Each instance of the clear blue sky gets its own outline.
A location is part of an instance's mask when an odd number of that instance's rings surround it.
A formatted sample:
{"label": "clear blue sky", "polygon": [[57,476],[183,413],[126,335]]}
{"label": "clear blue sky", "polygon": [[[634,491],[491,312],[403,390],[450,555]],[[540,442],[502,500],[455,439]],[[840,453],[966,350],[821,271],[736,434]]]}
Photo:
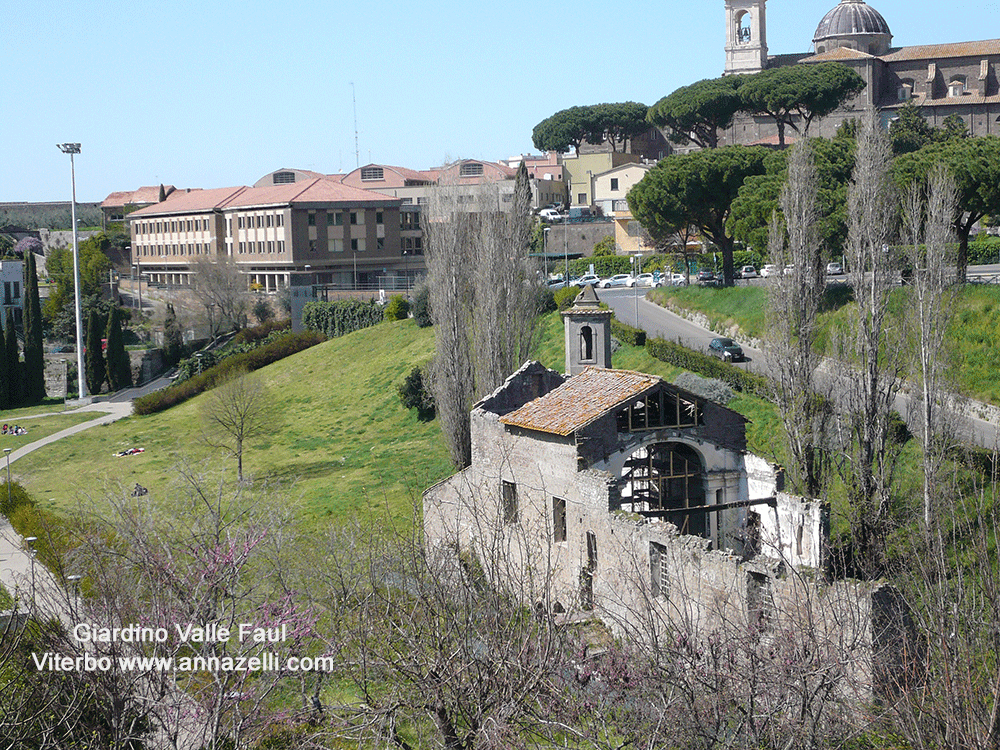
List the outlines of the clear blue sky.
{"label": "clear blue sky", "polygon": [[[55,148],[58,142],[82,142],[77,161],[77,199],[100,202],[109,192],[160,183],[205,188],[249,184],[276,168],[295,167],[333,174],[356,167],[351,82],[355,84],[360,163],[376,162],[425,169],[459,158],[499,159],[533,150],[530,131],[539,120],[570,105],[633,100],[651,104],[679,86],[723,72],[724,5],[722,0],[557,3],[543,0],[490,3],[423,0],[381,3],[168,0],[159,2],[6,0],[3,53],[4,113],[0,126],[0,201],[44,201],[69,199],[69,159]],[[923,0],[870,0],[889,23],[896,46],[965,41],[1000,37],[999,2],[945,4]],[[808,51],[816,25],[837,0],[771,0],[768,4],[768,43],[771,54]]]}

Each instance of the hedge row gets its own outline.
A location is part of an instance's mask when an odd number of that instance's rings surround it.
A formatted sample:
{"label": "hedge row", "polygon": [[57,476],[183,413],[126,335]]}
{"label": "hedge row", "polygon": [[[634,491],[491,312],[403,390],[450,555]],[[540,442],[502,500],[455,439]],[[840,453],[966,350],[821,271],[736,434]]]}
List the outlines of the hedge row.
{"label": "hedge row", "polygon": [[612,317],[611,324],[611,332],[614,337],[623,342],[635,346],[642,347],[646,345],[647,337],[646,332],[623,323]]}
{"label": "hedge row", "polygon": [[340,300],[331,302],[316,301],[307,303],[304,308],[302,322],[306,329],[321,332],[332,339],[382,322],[384,311],[374,300],[366,302],[355,300]]}
{"label": "hedge row", "polygon": [[327,337],[316,331],[305,331],[301,333],[288,333],[250,351],[234,355],[198,375],[164,389],[136,399],[133,403],[134,413],[142,415],[155,413],[176,405],[213,387],[218,383],[240,370],[253,371],[322,342]]}
{"label": "hedge row", "polygon": [[688,349],[677,343],[659,338],[647,339],[645,347],[650,354],[660,360],[707,377],[720,380],[728,384],[737,391],[769,400],[773,399],[773,391],[770,380],[763,376],[748,372],[711,356]]}

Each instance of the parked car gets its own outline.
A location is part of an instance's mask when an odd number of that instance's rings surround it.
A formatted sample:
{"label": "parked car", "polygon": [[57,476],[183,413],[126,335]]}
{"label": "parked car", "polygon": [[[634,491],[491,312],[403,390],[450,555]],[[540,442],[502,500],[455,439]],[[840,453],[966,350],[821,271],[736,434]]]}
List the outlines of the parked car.
{"label": "parked car", "polygon": [[670,282],[671,286],[686,286],[688,283],[688,279],[686,275],[682,273],[672,273],[670,278]]}
{"label": "parked car", "polygon": [[836,262],[832,262],[827,264],[826,271],[827,275],[841,275],[845,273],[841,264]]}
{"label": "parked car", "polygon": [[573,286],[581,287],[589,285],[594,286],[600,286],[601,278],[594,274],[587,274],[580,277],[571,282]]}
{"label": "parked car", "polygon": [[789,264],[784,267],[782,274],[786,276],[792,275],[794,272],[794,264]]}
{"label": "parked car", "polygon": [[549,279],[547,282],[547,288],[553,291],[559,289],[563,288],[567,285],[563,279]]}
{"label": "parked car", "polygon": [[653,273],[641,273],[636,279],[636,285],[640,286],[657,287],[663,286],[662,285],[661,281],[655,277]]}
{"label": "parked car", "polygon": [[714,273],[710,270],[706,269],[702,269],[698,271],[696,279],[700,282],[714,281],[716,277]]}
{"label": "parked car", "polygon": [[758,278],[758,273],[754,266],[748,265],[742,267],[738,272],[738,278],[745,279]]}
{"label": "parked car", "polygon": [[635,286],[636,280],[629,274],[616,274],[602,281],[599,285],[603,288],[622,287],[628,287]]}
{"label": "parked car", "polygon": [[541,221],[548,223],[554,223],[561,222],[563,218],[559,211],[553,208],[544,208],[537,213]]}
{"label": "parked car", "polygon": [[709,345],[709,352],[724,360],[732,362],[743,361],[745,357],[742,348],[730,338],[713,338]]}
{"label": "parked car", "polygon": [[778,267],[774,264],[765,264],[760,271],[760,276],[763,278],[767,278],[778,274]]}

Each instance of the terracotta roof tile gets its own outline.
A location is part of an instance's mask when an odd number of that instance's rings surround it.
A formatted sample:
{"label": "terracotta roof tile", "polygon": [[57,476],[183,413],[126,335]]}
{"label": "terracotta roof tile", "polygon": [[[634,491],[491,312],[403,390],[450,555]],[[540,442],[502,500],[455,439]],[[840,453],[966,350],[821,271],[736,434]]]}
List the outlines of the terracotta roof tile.
{"label": "terracotta roof tile", "polygon": [[806,63],[844,60],[867,59],[874,59],[875,56],[867,53],[844,47],[838,47],[831,50],[804,58],[800,61]]}
{"label": "terracotta roof tile", "polygon": [[[122,207],[128,205],[132,205],[158,203],[159,197],[160,185],[154,186],[143,186],[134,191],[120,191],[111,193],[101,204],[102,207]],[[162,187],[168,196],[177,190],[173,185],[166,185]]]}
{"label": "terracotta roof tile", "polygon": [[566,436],[585,426],[631,399],[663,382],[659,377],[631,371],[590,367],[549,393],[500,418],[501,423],[533,430]]}
{"label": "terracotta roof tile", "polygon": [[921,45],[899,48],[881,57],[887,62],[906,61],[924,59],[967,57],[981,57],[1000,54],[1000,39],[931,45]]}
{"label": "terracotta roof tile", "polygon": [[333,179],[317,178],[311,180],[285,184],[246,189],[227,204],[227,207],[243,207],[265,205],[303,203],[343,203],[398,202],[399,199],[372,191],[349,186]]}
{"label": "terracotta roof tile", "polygon": [[176,191],[167,197],[166,201],[145,207],[130,214],[128,218],[167,214],[175,214],[208,211],[224,207],[233,197],[248,189],[242,186],[200,190]]}

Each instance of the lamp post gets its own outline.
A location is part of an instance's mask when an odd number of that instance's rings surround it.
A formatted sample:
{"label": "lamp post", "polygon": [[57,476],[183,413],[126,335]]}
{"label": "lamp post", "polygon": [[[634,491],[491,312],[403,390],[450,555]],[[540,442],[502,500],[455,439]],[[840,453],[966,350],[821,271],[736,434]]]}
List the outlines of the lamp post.
{"label": "lamp post", "polygon": [[72,584],[73,590],[72,615],[74,619],[76,619],[77,613],[77,605],[79,597],[79,582],[82,578],[82,576],[77,574],[66,576],[66,582]]}
{"label": "lamp post", "polygon": [[29,546],[31,558],[31,584],[32,610],[34,612],[36,596],[35,571],[35,562],[36,550],[34,544],[37,540],[37,537],[33,536],[23,539]]}
{"label": "lamp post", "polygon": [[202,372],[202,361],[203,353],[199,351],[199,352],[194,353],[198,363],[198,374],[200,375]]}
{"label": "lamp post", "polygon": [[408,258],[411,251],[408,249],[403,249],[402,254],[404,261],[404,279],[405,289],[409,291],[410,285],[409,286],[408,264]]}
{"label": "lamp post", "polygon": [[11,489],[10,466],[10,458],[11,448],[3,448],[6,457],[7,475],[8,503],[8,508],[11,508],[12,503],[11,498]]}
{"label": "lamp post", "polygon": [[[548,281],[547,260],[547,240],[548,234],[552,228],[546,226],[543,230],[543,258],[544,270],[546,281]],[[568,283],[568,278],[563,280]]]}
{"label": "lamp post", "polygon": [[70,155],[71,163],[71,177],[72,193],[71,216],[73,235],[73,256],[75,295],[76,344],[78,371],[78,390],[80,400],[84,399],[86,395],[86,385],[84,376],[82,315],[77,224],[76,215],[75,184],[75,165],[74,156],[81,152],[81,145],[77,143],[64,143],[56,145],[62,152]]}
{"label": "lamp post", "polygon": [[641,254],[636,254],[632,257],[633,265],[633,280],[635,312],[636,328],[640,328],[639,322],[638,305],[638,278],[641,272]]}

